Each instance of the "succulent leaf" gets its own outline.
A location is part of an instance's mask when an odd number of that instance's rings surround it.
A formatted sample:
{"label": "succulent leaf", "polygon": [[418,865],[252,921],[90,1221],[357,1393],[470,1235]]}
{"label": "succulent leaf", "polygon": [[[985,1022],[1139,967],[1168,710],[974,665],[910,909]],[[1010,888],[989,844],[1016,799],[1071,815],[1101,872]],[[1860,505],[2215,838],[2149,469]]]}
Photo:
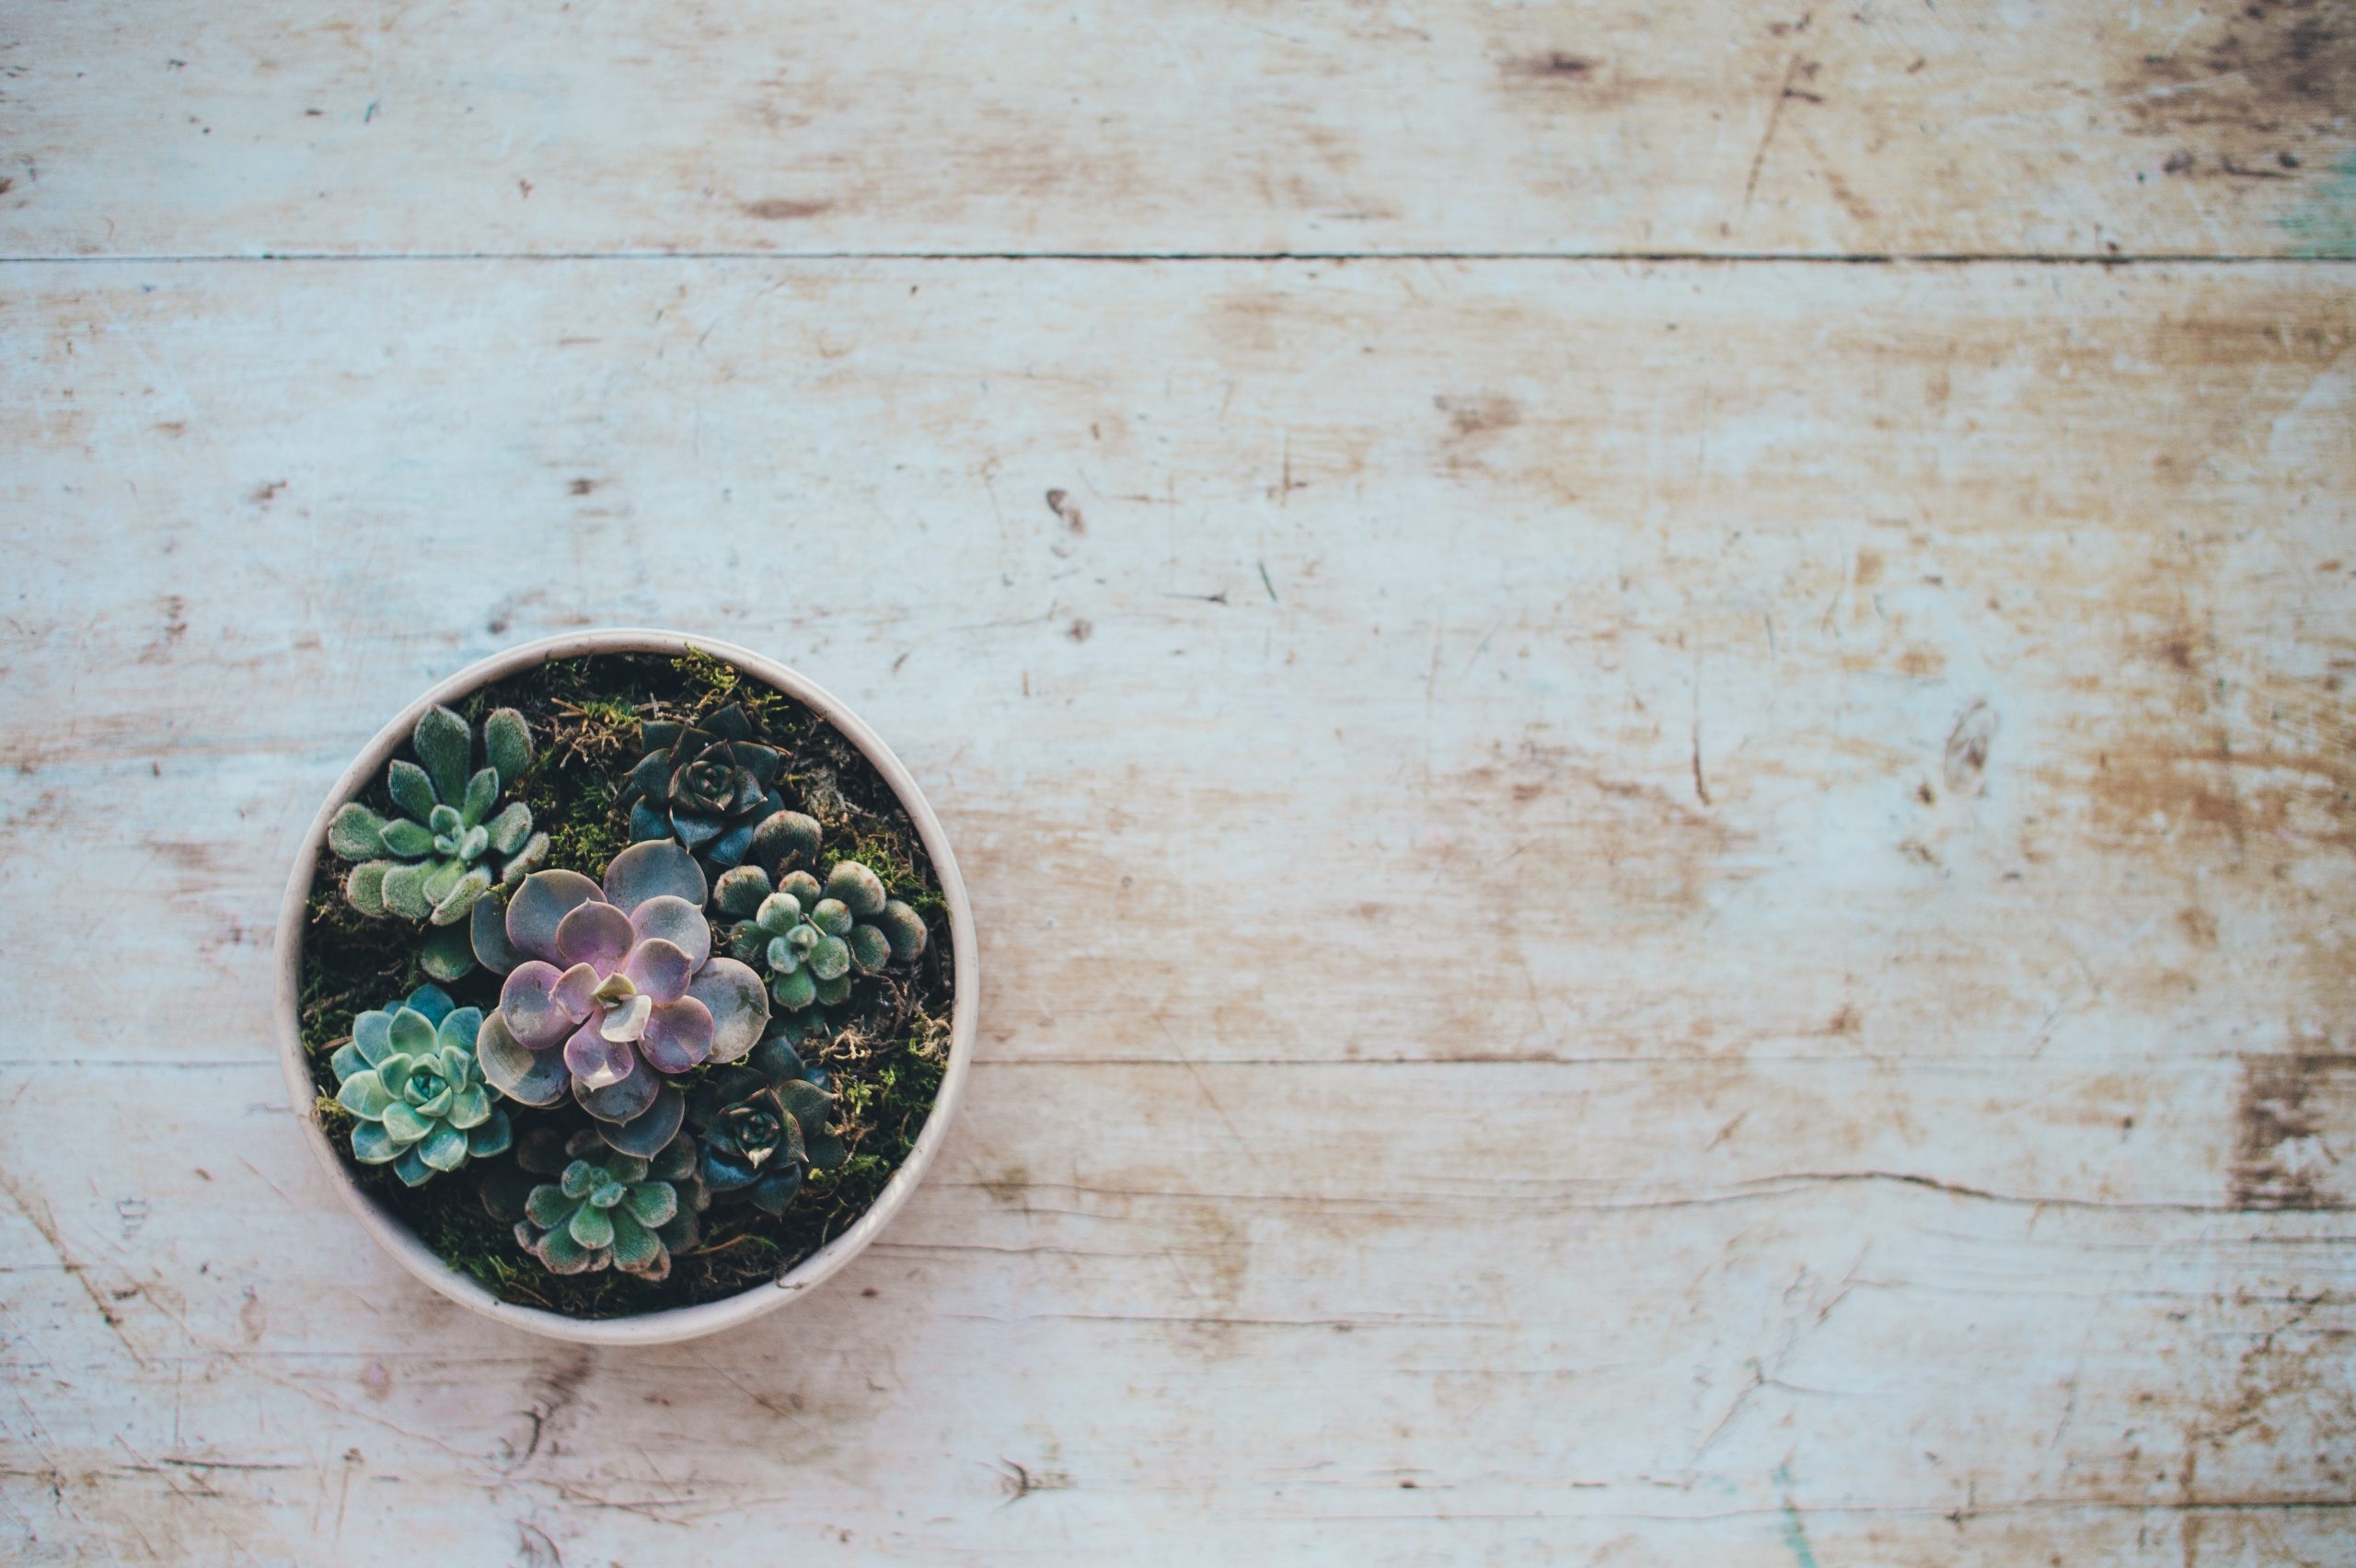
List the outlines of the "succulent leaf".
{"label": "succulent leaf", "polygon": [[[370,1066],[380,1063],[392,1053],[391,1029],[392,1012],[385,1009],[372,1009],[357,1015],[354,1020],[353,1043]],[[394,1004],[394,1010],[404,1004]]]}
{"label": "succulent leaf", "polygon": [[812,949],[809,958],[809,966],[814,979],[822,984],[847,977],[850,965],[849,949],[843,939],[837,936],[828,935]]}
{"label": "succulent leaf", "polygon": [[771,981],[771,993],[779,1004],[791,1010],[801,1010],[812,1006],[816,999],[816,981],[804,967],[791,972],[776,974]]}
{"label": "succulent leaf", "polygon": [[480,1124],[468,1130],[469,1158],[478,1159],[489,1159],[506,1152],[513,1145],[512,1125],[504,1109],[494,1107],[489,1119]]}
{"label": "succulent leaf", "polygon": [[814,859],[822,843],[823,830],[815,819],[800,812],[781,811],[768,815],[756,825],[748,854],[755,863],[771,872],[799,869]]}
{"label": "succulent leaf", "polygon": [[528,874],[538,870],[547,859],[550,846],[549,836],[544,832],[536,832],[529,836],[522,847],[508,860],[501,880],[503,885],[512,887],[518,884]]}
{"label": "succulent leaf", "polygon": [[489,817],[497,800],[500,784],[500,774],[496,768],[487,767],[476,772],[468,778],[460,810],[460,820],[465,826],[472,827],[482,823]]}
{"label": "succulent leaf", "polygon": [[777,1087],[774,1090],[781,1106],[793,1117],[806,1136],[814,1136],[825,1130],[831,1114],[833,1101],[830,1097],[814,1086],[800,1078],[793,1078]]}
{"label": "succulent leaf", "polygon": [[628,915],[650,898],[674,895],[699,907],[705,902],[709,886],[704,871],[686,850],[676,844],[654,841],[634,844],[621,851],[607,866],[603,885],[604,897]]}
{"label": "succulent leaf", "polygon": [[[483,867],[478,866],[466,871],[440,898],[429,918],[433,926],[449,928],[453,952],[467,954],[471,963],[471,945],[469,933],[458,928],[458,923],[468,917],[474,905],[491,885],[490,873]],[[456,978],[456,974],[437,977]]]}
{"label": "succulent leaf", "polygon": [[874,974],[887,967],[893,956],[890,941],[883,929],[876,926],[861,925],[854,927],[846,939],[853,965],[863,974]]}
{"label": "succulent leaf", "polygon": [[558,1227],[569,1220],[573,1208],[586,1191],[585,1182],[581,1193],[572,1193],[569,1181],[565,1186],[545,1185],[537,1187],[529,1194],[525,1206],[525,1216],[537,1225],[550,1228]]}
{"label": "succulent leaf", "polygon": [[857,861],[846,860],[837,863],[829,873],[825,889],[826,896],[842,903],[853,915],[864,917],[880,913],[888,897],[882,881],[871,869]]}
{"label": "succulent leaf", "polygon": [[485,720],[483,728],[486,759],[497,775],[500,786],[512,788],[529,766],[534,753],[530,729],[519,711],[508,707],[493,710]]}
{"label": "succulent leaf", "polygon": [[772,1215],[783,1215],[801,1184],[803,1167],[796,1165],[766,1176],[750,1190],[748,1196],[754,1205]]}
{"label": "succulent leaf", "polygon": [[465,873],[464,864],[454,858],[437,859],[428,863],[428,873],[422,885],[422,895],[432,904],[437,905],[456,888]]}
{"label": "succulent leaf", "polygon": [[513,801],[486,823],[489,847],[501,855],[514,855],[530,836],[534,819],[529,807],[521,801]]}
{"label": "succulent leaf", "polygon": [[388,912],[407,919],[424,920],[432,915],[433,905],[424,890],[426,882],[434,868],[431,862],[409,861],[387,867],[380,882],[382,904]]}
{"label": "succulent leaf", "polygon": [[437,1126],[419,1144],[417,1151],[423,1164],[436,1171],[447,1171],[456,1170],[465,1164],[469,1155],[468,1140],[463,1131],[445,1123]]}
{"label": "succulent leaf", "polygon": [[380,833],[380,841],[386,850],[397,857],[414,859],[433,853],[435,836],[431,828],[403,817],[386,824]]}
{"label": "succulent leaf", "polygon": [[386,819],[358,802],[352,801],[342,805],[330,820],[328,832],[329,847],[342,859],[359,860],[383,854],[385,850],[382,836]]}
{"label": "succulent leaf", "polygon": [[[660,1239],[628,1214],[618,1212],[610,1216],[613,1231],[612,1251],[616,1266],[627,1272],[645,1273],[660,1261],[667,1274],[667,1257]],[[667,1186],[639,1189],[669,1193],[672,1190]]]}
{"label": "succulent leaf", "polygon": [[753,824],[740,823],[724,829],[705,849],[705,856],[716,866],[733,866],[742,861],[750,847],[754,834]]}
{"label": "succulent leaf", "polygon": [[556,933],[564,917],[584,902],[604,897],[598,884],[582,874],[568,870],[534,871],[523,881],[506,907],[505,934],[513,948],[529,956],[550,960],[557,956]]}
{"label": "succulent leaf", "polygon": [[345,878],[344,890],[348,901],[364,915],[380,916],[387,913],[382,889],[384,878],[396,862],[378,859],[354,866]]}
{"label": "succulent leaf", "polygon": [[475,1084],[454,1093],[446,1117],[449,1125],[462,1131],[474,1129],[489,1122],[494,1113],[487,1086]]}
{"label": "succulent leaf", "polygon": [[691,966],[699,966],[710,956],[711,929],[699,903],[671,895],[657,895],[641,904],[629,917],[629,925],[638,943],[662,941],[685,953]]}
{"label": "succulent leaf", "polygon": [[392,1011],[388,1031],[392,1052],[404,1056],[417,1056],[433,1050],[436,1040],[436,1030],[433,1021],[422,1012],[404,1003]]}
{"label": "succulent leaf", "polygon": [[685,1098],[676,1089],[663,1085],[648,1109],[628,1122],[618,1124],[600,1123],[595,1130],[606,1145],[617,1152],[641,1158],[650,1158],[669,1144],[677,1133],[685,1113]]}
{"label": "succulent leaf", "polygon": [[468,775],[472,743],[471,729],[463,718],[445,707],[433,707],[422,715],[412,733],[412,745],[430,777],[438,800],[454,803],[463,798]]}
{"label": "succulent leaf", "polygon": [[407,816],[422,824],[428,819],[438,802],[430,778],[425,769],[410,761],[398,758],[389,765],[387,782],[388,790],[396,803]]}
{"label": "succulent leaf", "polygon": [[889,900],[876,918],[876,924],[887,939],[894,957],[903,963],[921,955],[927,941],[927,928],[923,920],[909,905],[897,900]]}
{"label": "succulent leaf", "polygon": [[742,919],[754,917],[772,891],[768,875],[757,865],[744,865],[733,868],[721,875],[714,885],[712,901],[722,912]]}
{"label": "succulent leaf", "polygon": [[378,1117],[385,1131],[397,1144],[405,1147],[421,1141],[433,1131],[433,1124],[407,1101],[387,1098],[378,1105]]}
{"label": "succulent leaf", "polygon": [[584,1247],[600,1248],[609,1245],[615,1238],[611,1220],[604,1210],[593,1201],[578,1206],[570,1218],[567,1228],[573,1240]]}
{"label": "succulent leaf", "polygon": [[364,1069],[345,1079],[339,1088],[336,1101],[343,1109],[364,1121],[379,1120],[394,1100],[373,1069]]}

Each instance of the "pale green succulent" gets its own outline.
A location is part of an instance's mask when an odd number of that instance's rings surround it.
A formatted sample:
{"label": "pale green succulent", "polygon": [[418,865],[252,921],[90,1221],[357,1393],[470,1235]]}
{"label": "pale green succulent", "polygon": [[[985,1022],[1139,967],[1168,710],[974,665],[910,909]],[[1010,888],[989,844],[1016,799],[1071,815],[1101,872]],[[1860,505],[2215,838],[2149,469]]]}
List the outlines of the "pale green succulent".
{"label": "pale green succulent", "polygon": [[[546,1136],[537,1136],[517,1162],[526,1170],[555,1175],[557,1180],[529,1188],[515,1224],[516,1239],[553,1274],[567,1274],[613,1268],[657,1282],[669,1274],[672,1251],[694,1245],[699,1230],[697,1212],[707,1201],[696,1179],[694,1149],[684,1140],[675,1141],[649,1159],[615,1152],[593,1132],[582,1131],[562,1144],[563,1163],[558,1167]],[[513,1198],[487,1184],[483,1201],[499,1214]]]}
{"label": "pale green succulent", "polygon": [[357,1120],[351,1137],[353,1156],[364,1164],[391,1164],[404,1183],[416,1187],[438,1173],[506,1151],[513,1138],[506,1112],[493,1102],[474,1052],[484,1014],[479,1008],[458,1009],[438,986],[424,985],[401,1002],[357,1015],[352,1038],[337,1048],[330,1062],[340,1082],[336,1102]]}
{"label": "pale green succulent", "polygon": [[823,885],[807,871],[790,871],[772,888],[768,873],[756,866],[737,867],[720,877],[713,897],[722,914],[739,921],[729,931],[730,952],[768,977],[772,995],[785,1008],[798,1011],[818,1003],[836,1005],[848,997],[854,974],[875,974],[895,961],[907,962],[921,954],[927,940],[925,922],[907,903],[889,898],[881,879],[864,864],[848,860],[836,863]]}
{"label": "pale green succulent", "polygon": [[422,954],[424,969],[437,979],[456,980],[473,969],[475,956],[460,922],[493,882],[514,885],[547,858],[549,836],[534,833],[531,810],[519,801],[493,813],[502,790],[513,787],[532,760],[529,727],[514,709],[499,709],[487,717],[482,728],[483,767],[474,768],[475,732],[459,714],[437,706],[421,716],[411,737],[418,762],[398,758],[390,763],[386,782],[398,813],[387,817],[356,801],[345,803],[329,822],[327,843],[338,857],[357,862],[345,879],[346,896],[363,913],[429,921],[436,928]]}

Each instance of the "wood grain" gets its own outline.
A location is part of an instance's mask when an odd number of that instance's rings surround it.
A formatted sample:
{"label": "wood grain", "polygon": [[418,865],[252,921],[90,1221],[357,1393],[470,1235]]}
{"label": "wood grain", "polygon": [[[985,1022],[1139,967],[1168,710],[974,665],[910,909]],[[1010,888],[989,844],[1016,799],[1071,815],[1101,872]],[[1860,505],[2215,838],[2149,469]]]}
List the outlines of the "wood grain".
{"label": "wood grain", "polygon": [[2356,25],[2341,0],[2108,5],[1878,0],[1843,6],[1730,7],[1706,0],[1421,6],[1210,0],[1128,7],[1026,0],[987,7],[764,0],[702,7],[469,3],[348,9],[282,0],[15,6],[0,27],[0,249],[17,255],[763,253],[1268,253],[2356,255]]}
{"label": "wood grain", "polygon": [[[0,944],[18,986],[0,1060],[0,1540],[27,1561],[631,1562],[826,1551],[872,1562],[2327,1562],[2343,1554],[2355,1482],[2352,916],[2351,289],[2326,264],[2137,266],[618,260],[20,264],[0,272],[0,504],[12,563],[0,677]],[[547,1345],[477,1323],[411,1284],[345,1219],[285,1115],[267,1029],[268,921],[316,797],[387,711],[464,661],[541,631],[617,621],[699,626],[797,664],[867,714],[923,780],[971,878],[990,986],[969,1107],[935,1174],[885,1240],[814,1297],[731,1337],[626,1355]]]}

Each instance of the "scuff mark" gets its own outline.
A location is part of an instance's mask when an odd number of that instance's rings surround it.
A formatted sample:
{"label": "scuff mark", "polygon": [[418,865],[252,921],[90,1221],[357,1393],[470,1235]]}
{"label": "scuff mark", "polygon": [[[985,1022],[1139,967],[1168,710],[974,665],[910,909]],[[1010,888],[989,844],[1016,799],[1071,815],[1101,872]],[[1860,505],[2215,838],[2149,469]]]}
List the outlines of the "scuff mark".
{"label": "scuff mark", "polygon": [[1783,1491],[1782,1503],[1784,1541],[1800,1568],[1821,1568],[1807,1538],[1801,1512],[1792,1501],[1789,1491],[1791,1479],[1787,1461],[1773,1472],[1773,1478]]}

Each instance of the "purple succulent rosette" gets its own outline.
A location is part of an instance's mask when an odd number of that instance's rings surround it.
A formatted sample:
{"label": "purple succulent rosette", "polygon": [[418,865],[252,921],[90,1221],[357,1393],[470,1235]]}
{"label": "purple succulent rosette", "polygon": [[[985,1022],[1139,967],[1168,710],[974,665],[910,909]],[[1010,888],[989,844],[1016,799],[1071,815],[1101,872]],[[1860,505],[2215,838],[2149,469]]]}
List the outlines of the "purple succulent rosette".
{"label": "purple succulent rosette", "polygon": [[613,858],[600,884],[574,871],[545,870],[525,877],[502,916],[489,899],[477,904],[470,931],[477,956],[487,968],[505,975],[498,1009],[484,1019],[477,1047],[485,1079],[508,1097],[536,1107],[558,1103],[568,1093],[597,1121],[599,1135],[617,1151],[649,1159],[678,1133],[684,1099],[666,1078],[702,1065],[735,1062],[758,1043],[769,1016],[766,986],[750,966],[712,953],[711,928],[703,912],[708,881],[693,855],[675,839],[637,843]]}

